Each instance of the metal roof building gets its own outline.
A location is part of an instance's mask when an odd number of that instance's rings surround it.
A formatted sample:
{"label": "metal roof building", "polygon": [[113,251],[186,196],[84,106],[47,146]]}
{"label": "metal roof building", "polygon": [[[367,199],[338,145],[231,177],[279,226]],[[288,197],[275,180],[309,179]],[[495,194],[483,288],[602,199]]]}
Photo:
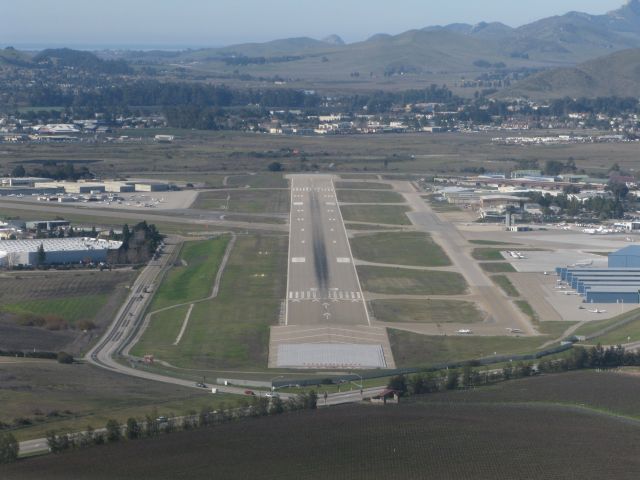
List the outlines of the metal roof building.
{"label": "metal roof building", "polygon": [[630,245],[609,255],[609,262],[608,264],[610,268],[640,268],[640,245]]}
{"label": "metal roof building", "polygon": [[121,242],[101,239],[85,238],[63,238],[57,239],[9,240],[0,241],[0,267],[11,267],[20,265],[31,266],[39,263],[38,252],[42,244],[45,254],[44,264],[66,264],[90,261],[95,263],[106,261],[109,250],[118,250],[122,244]]}

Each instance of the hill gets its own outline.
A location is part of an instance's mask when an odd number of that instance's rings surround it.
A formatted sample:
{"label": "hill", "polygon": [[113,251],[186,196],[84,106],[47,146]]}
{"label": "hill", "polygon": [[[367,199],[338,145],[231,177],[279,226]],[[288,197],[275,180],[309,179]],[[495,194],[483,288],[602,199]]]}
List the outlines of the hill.
{"label": "hill", "polygon": [[59,49],[47,49],[40,52],[32,58],[33,62],[41,66],[70,67],[98,73],[121,74],[127,74],[133,71],[124,60],[103,60],[93,53],[65,48]]}
{"label": "hill", "polygon": [[514,87],[500,92],[499,96],[503,98],[523,97],[534,99],[545,99],[560,98],[568,96],[573,98],[584,97],[590,98],[611,96],[626,97],[640,97],[640,49],[630,49],[595,59],[570,68],[560,68],[548,70],[529,77],[517,83]]}
{"label": "hill", "polygon": [[180,58],[185,62],[198,61],[202,70],[229,75],[236,71],[237,63],[225,64],[224,57],[237,56],[260,59],[260,62],[244,62],[245,69],[240,73],[258,76],[277,76],[304,80],[349,80],[355,72],[360,80],[391,74],[415,74],[435,78],[473,77],[480,73],[505,68],[511,71],[526,68],[536,69],[569,66],[618,51],[640,47],[640,0],[629,0],[625,5],[604,15],[593,15],[577,12],[547,18],[516,28],[497,22],[483,22],[473,25],[460,23],[443,26],[432,26],[395,35],[377,34],[364,41],[345,45],[336,35],[321,41],[305,37],[231,46],[219,49],[209,49],[186,53]]}

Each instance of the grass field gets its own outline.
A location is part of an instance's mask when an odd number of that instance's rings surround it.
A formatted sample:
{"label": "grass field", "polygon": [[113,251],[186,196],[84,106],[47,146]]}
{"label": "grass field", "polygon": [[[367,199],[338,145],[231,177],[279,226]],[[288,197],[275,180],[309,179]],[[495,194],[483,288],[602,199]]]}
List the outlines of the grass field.
{"label": "grass field", "polygon": [[243,187],[247,186],[255,188],[288,188],[288,181],[284,178],[282,174],[274,173],[260,173],[256,174],[229,175],[227,182],[227,186],[232,188],[235,187]]}
{"label": "grass field", "polygon": [[381,233],[373,235],[360,235],[350,239],[353,255],[360,260],[382,263],[415,266],[435,267],[450,266],[451,262],[441,247],[433,241],[429,234],[414,232],[404,232],[400,233]]}
{"label": "grass field", "polygon": [[205,405],[218,405],[221,401],[234,402],[234,397],[214,396],[198,391],[161,383],[132,378],[83,364],[61,365],[54,361],[18,361],[0,358],[0,421],[12,425],[19,417],[31,422],[12,432],[20,439],[37,438],[44,436],[45,431],[50,429],[76,431],[84,430],[88,425],[101,428],[110,417],[123,422],[130,416],[142,417],[157,408],[157,415],[184,414],[193,409],[198,410]]}
{"label": "grass field", "polygon": [[384,183],[365,182],[351,181],[335,181],[334,184],[336,189],[347,189],[370,190],[392,190],[393,188],[390,184]]}
{"label": "grass field", "polygon": [[370,302],[371,310],[376,320],[384,322],[413,323],[473,323],[483,321],[483,316],[473,303],[469,302],[449,300],[375,300]]}
{"label": "grass field", "polygon": [[468,242],[475,245],[496,246],[511,246],[519,245],[521,244],[513,243],[509,243],[497,241],[489,240],[471,240]]}
{"label": "grass field", "polygon": [[[128,442],[33,459],[5,467],[6,480],[49,480],[65,478],[82,478],[88,471],[95,480],[109,479],[172,478],[210,479],[214,471],[216,478],[245,479],[256,477],[274,479],[327,479],[364,480],[376,477],[395,480],[407,479],[478,480],[613,478],[625,480],[635,478],[640,467],[636,444],[639,428],[635,423],[622,421],[580,407],[564,406],[564,402],[593,398],[595,394],[578,396],[560,385],[565,375],[556,375],[510,382],[499,389],[483,389],[430,395],[413,399],[402,405],[385,407],[349,406],[248,420],[187,432],[180,432],[154,439]],[[570,382],[592,389],[601,397],[611,392],[605,387],[616,387],[626,392],[636,392],[627,383],[594,385],[594,378]],[[557,404],[529,401],[518,389],[539,399],[538,391],[552,395]]]}
{"label": "grass field", "polygon": [[472,251],[472,257],[477,260],[484,261],[503,261],[504,259],[501,253],[501,250],[493,248],[477,248]]}
{"label": "grass field", "polygon": [[457,295],[466,293],[467,289],[466,281],[460,274],[451,272],[411,270],[399,268],[376,267],[370,266],[358,266],[357,270],[364,290],[374,293],[389,294],[422,295]]}
{"label": "grass field", "polygon": [[109,298],[109,294],[99,294],[79,296],[70,296],[65,298],[61,298],[46,300],[26,300],[20,303],[8,304],[4,304],[0,306],[0,310],[11,313],[18,314],[22,314],[31,313],[39,315],[50,315],[54,314],[63,318],[71,325],[73,325],[80,320],[92,320],[104,306]]}
{"label": "grass field", "polygon": [[614,345],[623,344],[640,341],[640,320],[636,320],[600,336],[596,340],[597,342],[605,345]]}
{"label": "grass field", "polygon": [[541,321],[537,326],[538,330],[544,335],[548,335],[552,338],[558,338],[566,331],[578,322],[556,321]]}
{"label": "grass field", "polygon": [[228,212],[245,213],[249,214],[266,213],[289,213],[290,195],[288,190],[254,190],[248,189],[246,190],[216,191],[200,193],[192,208],[198,209],[217,210],[225,210],[227,205],[227,198],[229,198],[228,205]]}
{"label": "grass field", "polygon": [[533,352],[547,339],[531,337],[475,337],[453,336],[428,336],[392,329],[388,330],[395,361],[399,368],[426,366],[443,363],[470,360],[492,356],[495,352],[499,355],[521,354]]}
{"label": "grass field", "polygon": [[258,369],[266,368],[268,352],[269,327],[278,321],[280,303],[285,296],[287,240],[284,236],[251,235],[238,237],[223,276],[218,297],[210,301],[195,304],[188,327],[179,345],[173,345],[185,315],[185,309],[173,310],[158,317],[158,323],[152,323],[139,344],[134,348],[133,353],[137,355],[151,354],[178,367],[188,368],[225,369],[247,368]]}
{"label": "grass field", "polygon": [[518,297],[520,296],[518,291],[508,277],[504,275],[494,275],[490,278],[510,297]]}
{"label": "grass field", "polygon": [[534,323],[540,321],[538,316],[532,307],[527,301],[523,300],[516,300],[515,303],[521,311],[531,319]]}
{"label": "grass field", "polygon": [[617,328],[606,334],[607,336],[612,335],[619,335],[618,330],[640,329],[640,309],[634,309],[610,319],[590,322],[580,327],[575,333],[575,335],[582,336],[589,336],[597,333],[604,329],[615,325],[619,323],[629,321],[626,325]]}
{"label": "grass field", "polygon": [[387,205],[374,206],[364,205],[349,205],[340,207],[344,221],[375,223],[394,225],[410,225],[411,223],[406,213],[410,211],[410,207]]}
{"label": "grass field", "polygon": [[389,227],[366,224],[349,223],[345,223],[345,227],[349,230],[360,231],[369,231],[373,230],[377,231],[379,230],[383,231],[388,230],[395,230],[403,227]]}
{"label": "grass field", "polygon": [[230,238],[227,234],[211,240],[185,243],[180,254],[179,259],[158,288],[149,310],[152,311],[177,304],[205,298],[210,294],[219,266]]}
{"label": "grass field", "polygon": [[513,273],[517,271],[511,264],[504,262],[490,262],[488,263],[479,263],[480,267],[487,273]]}
{"label": "grass field", "polygon": [[398,193],[389,191],[354,190],[337,190],[337,197],[339,202],[348,203],[405,203],[404,197]]}

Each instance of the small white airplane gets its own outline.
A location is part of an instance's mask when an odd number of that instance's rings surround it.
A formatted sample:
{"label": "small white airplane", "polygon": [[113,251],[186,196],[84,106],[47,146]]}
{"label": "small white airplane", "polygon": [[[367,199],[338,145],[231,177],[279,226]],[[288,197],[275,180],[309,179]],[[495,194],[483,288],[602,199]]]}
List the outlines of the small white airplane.
{"label": "small white airplane", "polygon": [[574,263],[576,264],[569,265],[569,267],[576,267],[580,268],[585,267],[589,267],[593,265],[593,260],[589,261],[585,261],[581,262]]}
{"label": "small white airplane", "polygon": [[457,331],[458,334],[463,335],[468,335],[473,334],[473,331],[469,329],[461,329]]}
{"label": "small white airplane", "polygon": [[507,331],[514,334],[520,334],[524,332],[520,329],[516,328],[507,328]]}
{"label": "small white airplane", "polygon": [[598,314],[607,313],[606,310],[601,310],[597,308],[593,310],[587,310],[591,313]]}

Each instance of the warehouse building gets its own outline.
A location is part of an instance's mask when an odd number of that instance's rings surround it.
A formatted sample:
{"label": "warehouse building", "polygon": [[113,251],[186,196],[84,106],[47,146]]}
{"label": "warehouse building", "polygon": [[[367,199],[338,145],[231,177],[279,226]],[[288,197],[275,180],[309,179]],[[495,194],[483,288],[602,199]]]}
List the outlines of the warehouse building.
{"label": "warehouse building", "polygon": [[582,268],[578,266],[570,267],[560,267],[555,270],[562,282],[582,296],[587,303],[621,303],[640,304],[640,246],[632,245],[610,254],[608,261],[608,268]]}
{"label": "warehouse building", "polygon": [[[110,251],[119,249],[122,244],[121,242],[89,238],[62,238],[56,239],[10,240],[0,241],[0,267],[31,266],[41,264],[65,264],[94,262],[93,263],[105,262]],[[41,245],[44,250],[44,261],[41,261],[39,252]]]}

